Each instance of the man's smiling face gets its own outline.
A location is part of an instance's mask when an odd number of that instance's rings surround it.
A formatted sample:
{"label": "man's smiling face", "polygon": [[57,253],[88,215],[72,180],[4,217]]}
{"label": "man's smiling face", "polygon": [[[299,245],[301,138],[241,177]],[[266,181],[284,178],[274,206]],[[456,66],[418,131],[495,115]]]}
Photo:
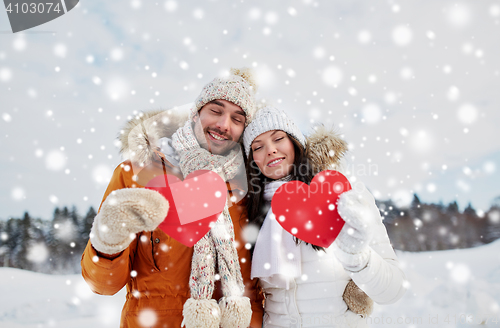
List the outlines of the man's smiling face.
{"label": "man's smiling face", "polygon": [[202,107],[199,113],[199,117],[195,117],[195,134],[201,146],[207,149],[213,154],[222,155],[226,153],[234,147],[239,140],[244,130],[246,118],[245,112],[238,106],[226,100],[213,100]]}

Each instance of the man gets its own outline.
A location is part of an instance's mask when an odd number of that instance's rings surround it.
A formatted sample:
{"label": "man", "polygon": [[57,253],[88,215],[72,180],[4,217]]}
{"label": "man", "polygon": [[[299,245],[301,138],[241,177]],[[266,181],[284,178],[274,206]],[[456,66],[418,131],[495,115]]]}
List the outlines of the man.
{"label": "man", "polygon": [[[228,78],[216,78],[204,87],[196,102],[189,119],[183,122],[169,111],[146,113],[129,122],[121,134],[122,150],[129,158],[116,168],[91,231],[91,237],[82,257],[82,275],[95,293],[111,296],[127,285],[127,298],[122,312],[121,327],[181,327],[181,323],[188,328],[200,327],[229,328],[262,327],[262,300],[255,282],[250,280],[250,255],[241,236],[242,230],[241,222],[246,218],[243,196],[247,189],[239,140],[255,109],[254,86],[248,70],[233,70]],[[228,187],[228,202],[214,227],[191,248],[173,239],[157,227],[167,215],[170,204],[158,192],[142,188],[155,176],[166,174],[174,175],[181,179],[200,168],[215,171],[225,180]],[[221,284],[214,286],[214,282],[219,279]],[[218,299],[223,296],[218,305],[214,299]]]}

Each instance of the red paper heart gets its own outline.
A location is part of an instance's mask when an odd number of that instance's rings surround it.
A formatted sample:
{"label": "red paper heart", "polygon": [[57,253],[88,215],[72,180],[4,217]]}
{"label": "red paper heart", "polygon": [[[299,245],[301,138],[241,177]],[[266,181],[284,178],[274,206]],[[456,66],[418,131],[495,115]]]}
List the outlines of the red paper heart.
{"label": "red paper heart", "polygon": [[332,170],[327,170],[319,173],[314,177],[309,186],[303,182],[297,181],[291,181],[284,184],[277,189],[272,199],[271,205],[277,221],[287,231],[298,238],[309,243],[326,248],[330,246],[338,235],[345,222],[338,213],[336,205],[339,195],[343,192],[350,190],[351,186],[347,178],[339,172]]}
{"label": "red paper heart", "polygon": [[172,175],[158,176],[149,181],[145,188],[159,191],[169,202],[169,210],[167,215],[163,222],[158,227],[171,237],[185,245],[191,247],[205,235],[216,221],[223,209],[226,202],[227,190],[226,184],[218,174],[212,171],[206,170],[199,170],[189,174],[183,181]]}

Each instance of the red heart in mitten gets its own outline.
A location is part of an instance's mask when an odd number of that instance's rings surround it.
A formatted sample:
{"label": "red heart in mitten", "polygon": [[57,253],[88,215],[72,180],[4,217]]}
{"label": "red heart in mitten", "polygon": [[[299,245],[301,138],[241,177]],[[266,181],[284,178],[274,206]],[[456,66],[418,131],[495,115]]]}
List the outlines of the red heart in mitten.
{"label": "red heart in mitten", "polygon": [[351,186],[347,178],[339,172],[332,170],[326,170],[317,174],[312,180],[309,186],[303,182],[297,181],[291,181],[284,184],[277,189],[272,199],[271,206],[278,222],[288,232],[300,239],[311,244],[327,248],[331,245],[339,233],[345,223],[338,213],[336,206],[337,201],[340,194],[351,189]]}
{"label": "red heart in mitten", "polygon": [[171,237],[185,245],[191,247],[198,241],[211,229],[212,225],[216,222],[224,207],[226,202],[227,189],[226,184],[218,174],[212,171],[206,170],[199,170],[189,174],[183,181],[172,175],[158,176],[149,181],[145,188],[155,190],[163,195],[169,202],[170,207],[167,215],[163,222],[158,227]]}

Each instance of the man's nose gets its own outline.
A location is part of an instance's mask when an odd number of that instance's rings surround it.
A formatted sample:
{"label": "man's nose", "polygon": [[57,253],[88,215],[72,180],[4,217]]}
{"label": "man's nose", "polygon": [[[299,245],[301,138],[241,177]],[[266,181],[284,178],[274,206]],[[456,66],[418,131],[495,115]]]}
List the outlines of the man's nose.
{"label": "man's nose", "polygon": [[229,115],[222,115],[217,122],[217,128],[221,130],[222,132],[226,132],[229,130],[230,124],[230,119],[231,119]]}

